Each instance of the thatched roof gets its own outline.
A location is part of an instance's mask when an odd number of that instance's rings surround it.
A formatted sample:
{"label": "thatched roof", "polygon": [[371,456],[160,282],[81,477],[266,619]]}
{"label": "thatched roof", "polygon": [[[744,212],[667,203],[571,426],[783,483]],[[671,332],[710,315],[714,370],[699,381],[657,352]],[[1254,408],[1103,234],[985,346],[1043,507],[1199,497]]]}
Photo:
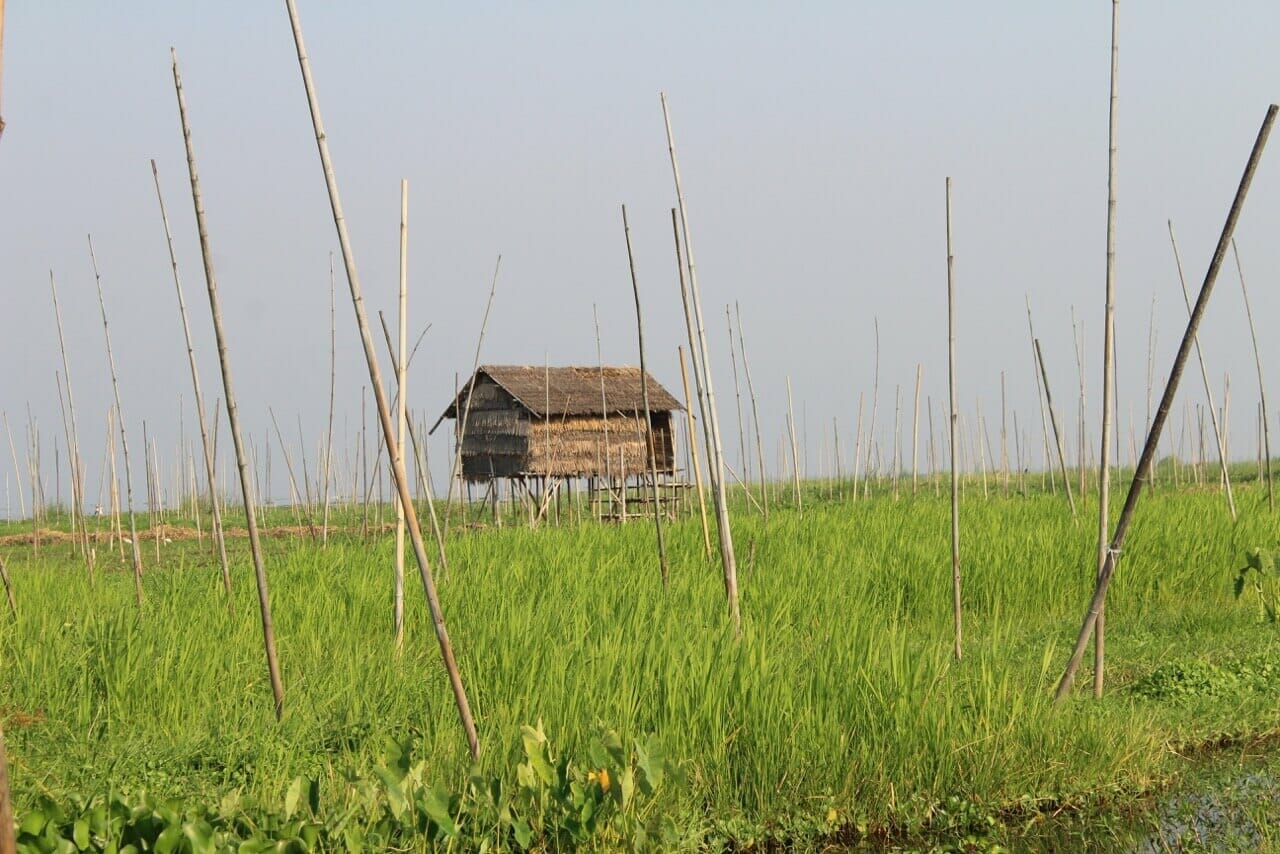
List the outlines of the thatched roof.
{"label": "thatched roof", "polygon": [[[536,418],[570,416],[598,416],[604,414],[607,405],[608,414],[633,414],[644,410],[640,369],[633,367],[558,367],[485,365],[478,369],[475,378],[477,385],[487,378],[511,396],[517,404]],[[682,410],[682,405],[649,374],[647,378],[650,412]],[[440,418],[457,418],[465,404],[470,379]]]}

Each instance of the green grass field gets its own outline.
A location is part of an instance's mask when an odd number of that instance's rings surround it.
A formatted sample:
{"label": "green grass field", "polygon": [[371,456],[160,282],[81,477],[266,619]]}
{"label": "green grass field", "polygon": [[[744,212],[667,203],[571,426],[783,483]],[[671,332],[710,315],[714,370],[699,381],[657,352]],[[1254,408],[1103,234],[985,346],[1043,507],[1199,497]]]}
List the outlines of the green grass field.
{"label": "green grass field", "polygon": [[[672,586],[661,588],[651,524],[457,530],[449,536],[450,573],[439,581],[443,607],[481,734],[481,772],[514,783],[523,754],[520,726],[541,721],[554,747],[585,773],[600,732],[615,730],[624,746],[653,737],[664,746],[671,772],[633,811],[642,819],[667,818],[666,845],[747,846],[767,838],[914,845],[946,844],[947,836],[1013,846],[1056,811],[1078,816],[1122,811],[1189,773],[1176,751],[1228,737],[1245,740],[1280,728],[1280,629],[1264,620],[1250,589],[1237,600],[1232,583],[1248,548],[1276,546],[1277,528],[1256,483],[1236,487],[1241,520],[1233,526],[1220,493],[1160,488],[1144,497],[1108,599],[1108,695],[1094,702],[1084,672],[1074,698],[1055,710],[1050,699],[1092,589],[1096,505],[1085,499],[1074,522],[1060,494],[982,498],[981,484],[969,481],[961,514],[965,618],[964,659],[953,661],[948,504],[931,493],[831,501],[827,485],[810,483],[803,513],[777,506],[767,522],[745,506],[734,508],[744,620],[740,639],[729,625],[718,564],[703,556],[700,525],[687,518],[668,528]],[[18,602],[17,620],[0,619],[0,698],[18,818],[42,805],[116,793],[263,811],[284,810],[295,778],[316,781],[317,821],[373,822],[369,781],[387,764],[387,745],[413,739],[425,781],[465,790],[470,764],[412,560],[408,572],[407,637],[402,655],[393,650],[391,623],[392,538],[342,535],[323,549],[304,538],[267,540],[267,566],[286,693],[284,720],[274,721],[246,543],[232,540],[236,616],[229,616],[214,555],[193,541],[164,545],[159,563],[146,542],[145,607],[138,613],[127,565],[100,548],[96,585],[70,545],[3,548]],[[471,827],[472,838],[512,845],[504,830]]]}

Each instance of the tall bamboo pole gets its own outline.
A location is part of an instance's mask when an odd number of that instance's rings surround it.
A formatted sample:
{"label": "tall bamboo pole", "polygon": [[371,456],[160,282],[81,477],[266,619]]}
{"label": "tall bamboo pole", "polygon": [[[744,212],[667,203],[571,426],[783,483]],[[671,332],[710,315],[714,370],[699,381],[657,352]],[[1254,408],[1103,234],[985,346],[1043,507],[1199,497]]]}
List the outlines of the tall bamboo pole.
{"label": "tall bamboo pole", "polygon": [[[1202,377],[1211,423],[1215,437],[1215,442],[1223,484],[1232,521],[1236,521],[1237,515],[1228,468],[1228,460],[1224,432],[1220,424],[1203,352],[1198,339],[1198,335],[1194,335],[1193,342]],[[1176,237],[1173,228],[1172,220],[1168,220],[1168,227],[1185,304],[1190,315],[1192,305],[1186,283]]]}
{"label": "tall bamboo pole", "polygon": [[251,554],[254,567],[265,653],[277,720],[281,720],[284,710],[284,691],[276,649],[267,578],[263,561],[254,500],[253,483],[238,415],[226,338],[224,330],[208,233],[184,94],[175,51],[171,51],[174,81],[187,160],[194,209],[224,391],[225,404],[234,447]]}
{"label": "tall bamboo pole", "polygon": [[731,618],[736,631],[740,631],[741,622],[735,557],[724,482],[724,463],[718,417],[716,410],[709,355],[704,326],[686,203],[681,182],[665,93],[660,96],[680,216],[680,229],[683,239],[688,276],[688,287],[696,321],[699,353],[695,363],[695,379],[705,392],[709,431],[711,438],[709,468],[711,476],[726,594]]}
{"label": "tall bamboo pole", "polygon": [[1050,389],[1039,340],[1033,338],[1033,351],[1038,364],[1054,438],[1058,461],[1062,476],[1066,494],[1073,518],[1076,516],[1076,505],[1072,494],[1070,479],[1067,469],[1065,448],[1059,429],[1055,412],[1053,407]]}
{"label": "tall bamboo pole", "polygon": [[652,485],[653,515],[655,527],[661,576],[664,589],[669,586],[669,572],[662,521],[662,512],[660,506],[656,449],[652,427],[641,306],[636,272],[625,205],[621,205],[622,218],[633,292],[635,300],[637,333],[640,365],[641,385]]}
{"label": "tall bamboo pole", "polygon": [[701,466],[698,454],[698,444],[693,412],[693,406],[683,346],[678,346],[678,358],[684,393],[688,437],[687,441],[692,457],[692,465],[695,481],[701,520],[705,555],[710,558],[711,550],[709,528]]}
{"label": "tall bamboo pole", "polygon": [[[1108,175],[1107,227],[1106,244],[1102,418],[1099,463],[1099,505],[1097,573],[1100,577],[1105,562],[1109,540],[1110,455],[1113,415],[1114,364],[1115,356],[1114,331],[1115,260],[1116,248],[1116,148],[1118,51],[1117,38],[1119,0],[1112,0]],[[1095,645],[1093,687],[1095,697],[1102,697],[1104,684],[1105,646],[1105,602],[1097,614],[1094,636]]]}
{"label": "tall bamboo pole", "polygon": [[914,398],[912,444],[912,495],[916,496],[918,487],[918,467],[919,433],[920,397],[922,374],[922,364],[918,363],[917,367]]}
{"label": "tall bamboo pole", "polygon": [[954,622],[955,635],[954,644],[954,656],[959,661],[962,656],[962,614],[959,513],[959,480],[957,466],[958,395],[956,385],[956,342],[955,319],[954,262],[952,244],[951,213],[951,179],[948,175],[945,182],[946,202],[947,297],[948,301],[948,374],[950,401],[951,533],[951,554]]}
{"label": "tall bamboo pole", "polygon": [[[1037,366],[1038,362],[1036,353],[1034,329],[1028,295],[1024,294],[1029,328],[1029,335],[1032,345],[1032,364],[1038,400],[1042,430],[1042,442],[1044,461],[1044,469],[1048,472],[1051,491],[1056,491],[1053,476],[1053,467],[1050,455],[1048,436],[1048,420],[1046,416],[1044,397],[1041,385],[1041,372]],[[1043,489],[1044,481],[1042,476],[1041,485]]]}
{"label": "tall bamboo pole", "polygon": [[767,522],[769,508],[767,478],[761,438],[758,407],[751,376],[745,342],[745,335],[743,329],[739,304],[735,301],[735,313],[738,325],[738,339],[742,357],[745,377],[751,402],[753,425],[760,482],[762,513]]}
{"label": "tall bamboo pole", "polygon": [[742,406],[741,391],[737,366],[737,357],[734,345],[733,323],[729,304],[725,308],[729,339],[729,348],[734,385],[738,431],[739,435],[739,464],[745,487],[749,493],[751,477],[751,460],[747,450]]}
{"label": "tall bamboo pole", "polygon": [[[204,461],[211,496],[215,495],[217,483],[212,445],[207,425],[206,415],[193,343],[186,310],[172,237],[158,177],[156,162],[153,158],[151,164],[167,244],[191,375]],[[226,552],[220,507],[216,497],[211,500],[212,534],[218,554],[228,609],[234,616],[234,604],[230,572]]]}
{"label": "tall bamboo pole", "polygon": [[101,279],[93,249],[91,237],[89,237],[89,251],[98,293],[109,365],[124,461],[126,488],[126,500],[131,529],[131,550],[134,579],[136,604],[141,608],[143,599],[142,582],[142,564],[134,511],[130,458],[124,418],[121,403],[117,375],[111,345]]}
{"label": "tall bamboo pole", "polygon": [[1059,682],[1055,695],[1055,702],[1061,702],[1070,691],[1098,617],[1143,486],[1148,480],[1158,443],[1209,299],[1232,237],[1257,166],[1280,107],[1271,104],[1258,133],[1196,302],[1170,372],[1169,377],[1113,535],[1102,571],[1099,575],[1071,656]]}
{"label": "tall bamboo pole", "polygon": [[802,511],[803,507],[801,488],[801,480],[792,397],[792,393],[790,377],[787,375],[786,382],[788,407],[787,418],[787,424],[792,461],[792,468],[794,495],[797,508]]}
{"label": "tall bamboo pole", "polygon": [[60,311],[53,273],[51,269],[50,282],[66,390],[69,427],[67,438],[71,470],[71,485],[73,509],[71,520],[73,528],[79,535],[82,554],[85,560],[90,582],[94,581],[94,559],[85,516],[83,482],[83,465],[80,450],[74,399]]}
{"label": "tall bamboo pole", "polygon": [[1268,419],[1262,369],[1257,336],[1237,246],[1233,238],[1232,248],[1242,289],[1252,341],[1258,379],[1261,411],[1260,415],[1268,501],[1270,512],[1275,511]]}
{"label": "tall bamboo pole", "polygon": [[418,523],[403,459],[395,435],[364,308],[360,285],[328,149],[294,0],[286,0],[301,72],[307,95],[318,147],[362,341],[383,432],[392,462],[395,484],[405,509],[407,526],[434,624],[444,664],[449,677],[461,723],[473,758],[479,756],[479,743],[468,700],[457,667]]}
{"label": "tall bamboo pole", "polygon": [[[399,255],[399,298],[397,386],[397,441],[401,448],[405,447],[407,416],[407,371],[408,363],[407,340],[407,246],[408,192],[408,179],[401,179],[401,207]],[[393,604],[394,642],[397,651],[402,650],[404,635],[405,529],[405,512],[403,503],[396,499],[396,524]]]}
{"label": "tall bamboo pole", "polygon": [[336,393],[336,307],[333,256],[331,251],[329,257],[330,301],[330,389],[324,461],[324,483],[322,489],[323,512],[322,523],[322,544],[327,548],[330,510],[330,489],[332,478],[332,461],[334,410]]}

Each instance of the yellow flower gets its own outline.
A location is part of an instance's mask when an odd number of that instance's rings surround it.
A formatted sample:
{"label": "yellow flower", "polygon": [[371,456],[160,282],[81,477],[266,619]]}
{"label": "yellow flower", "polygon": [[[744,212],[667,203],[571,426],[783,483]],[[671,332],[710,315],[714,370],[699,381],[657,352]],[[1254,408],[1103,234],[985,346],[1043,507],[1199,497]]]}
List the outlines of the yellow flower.
{"label": "yellow flower", "polygon": [[833,808],[828,810],[826,817],[827,824],[835,824],[838,820],[839,816],[837,810]]}
{"label": "yellow flower", "polygon": [[590,771],[587,776],[588,782],[598,782],[603,792],[607,793],[610,789],[611,782],[608,770],[603,768],[598,771]]}

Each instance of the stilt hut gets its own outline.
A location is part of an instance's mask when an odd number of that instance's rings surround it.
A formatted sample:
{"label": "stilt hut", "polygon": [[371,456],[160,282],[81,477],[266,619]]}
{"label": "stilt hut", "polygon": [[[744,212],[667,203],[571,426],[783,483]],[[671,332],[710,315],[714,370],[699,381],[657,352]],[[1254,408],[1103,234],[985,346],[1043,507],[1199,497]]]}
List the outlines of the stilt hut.
{"label": "stilt hut", "polygon": [[652,377],[648,376],[649,422],[646,429],[640,369],[632,367],[560,367],[484,365],[466,383],[435,424],[454,418],[456,436],[461,440],[461,477],[468,482],[489,482],[491,491],[499,479],[524,484],[529,495],[536,494],[531,482],[543,483],[543,496],[566,481],[585,480],[591,493],[605,487],[627,507],[628,481],[634,481],[634,510],[643,500],[641,486],[652,474],[648,445],[652,434],[653,458],[658,474],[668,480],[676,472],[672,415],[684,407]]}

